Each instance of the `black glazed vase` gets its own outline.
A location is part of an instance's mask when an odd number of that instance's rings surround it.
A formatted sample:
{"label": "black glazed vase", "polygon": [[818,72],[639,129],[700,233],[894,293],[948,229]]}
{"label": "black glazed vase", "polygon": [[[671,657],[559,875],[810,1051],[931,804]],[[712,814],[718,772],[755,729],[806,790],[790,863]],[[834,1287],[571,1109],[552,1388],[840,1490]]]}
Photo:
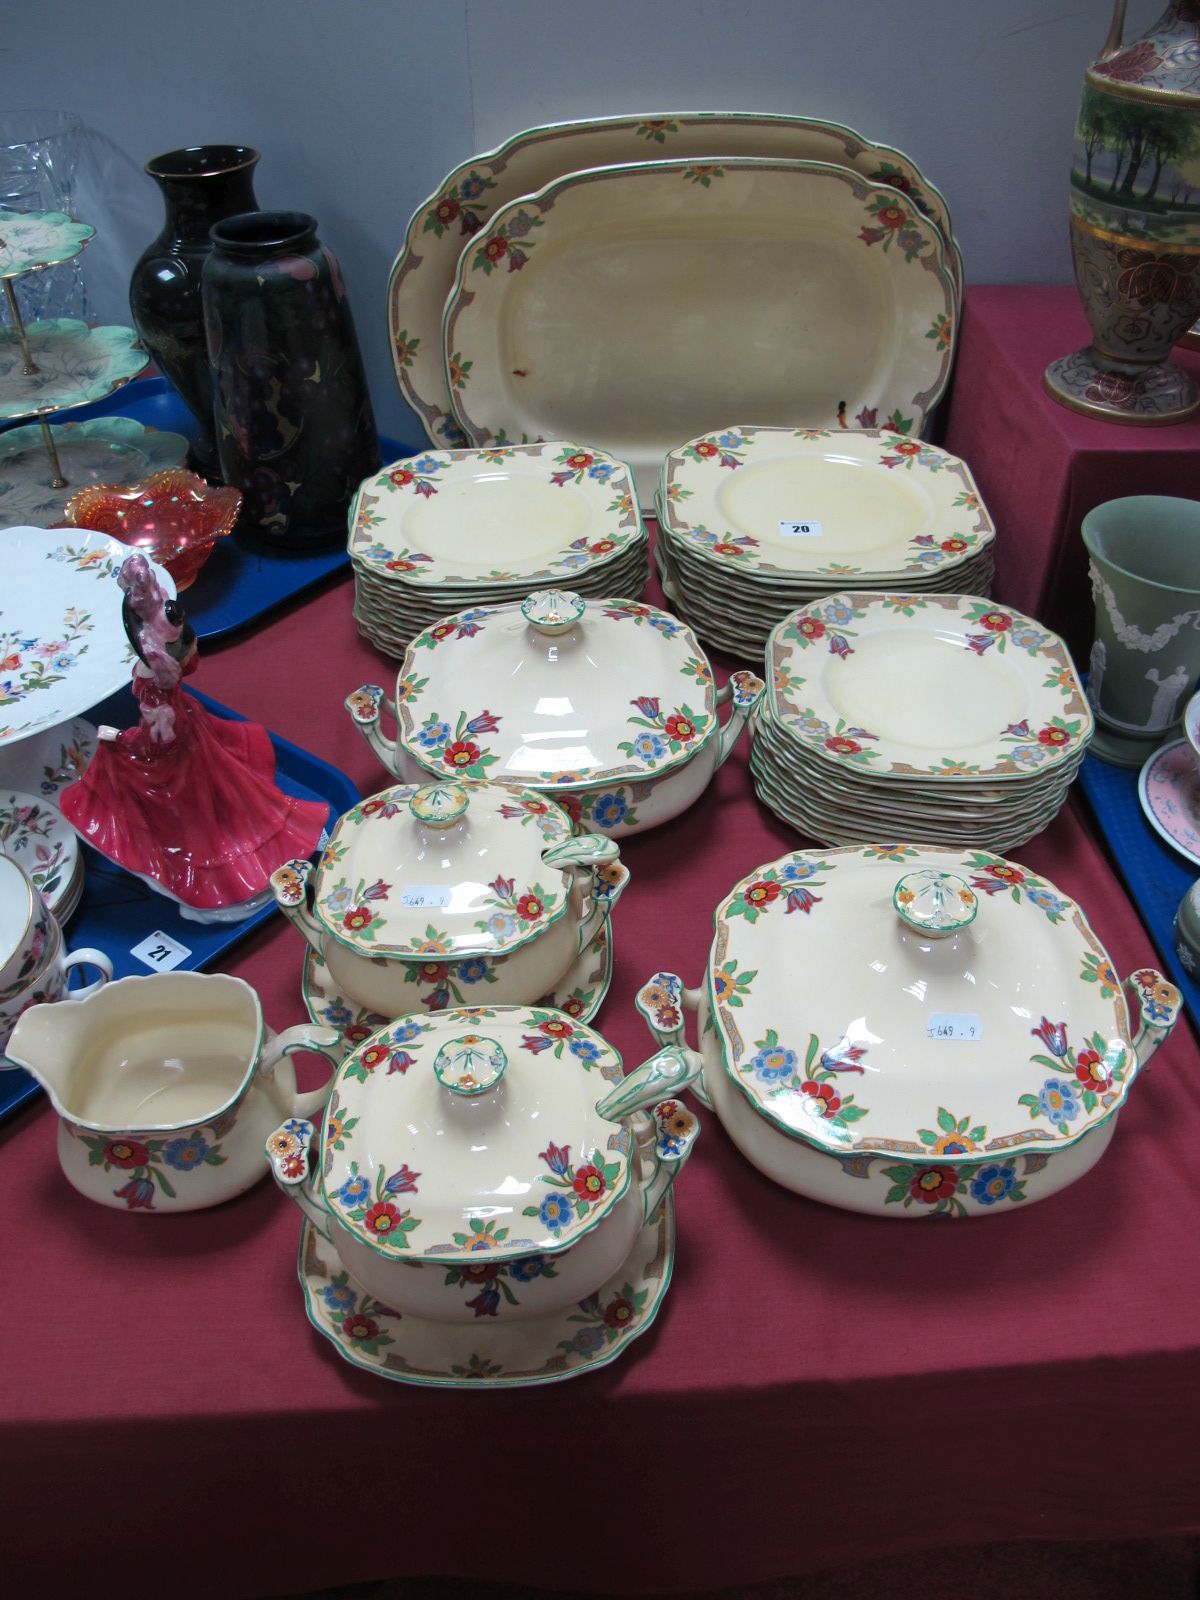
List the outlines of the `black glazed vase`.
{"label": "black glazed vase", "polygon": [[302,547],[346,541],[348,504],[363,478],[378,471],[380,458],[373,414],[349,303],[336,258],[317,240],[315,219],[301,212],[270,211],[229,218],[211,228],[213,247],[203,271],[203,302],[214,397],[214,418],[221,469],[226,481],[243,491],[241,527],[276,545]]}
{"label": "black glazed vase", "polygon": [[130,286],[131,315],[142,341],[195,417],[200,431],[191,451],[200,473],[213,477],[218,471],[212,416],[212,392],[201,301],[201,268],[212,249],[209,229],[220,219],[257,209],[252,177],[260,153],[241,145],[205,145],[172,151],[152,158],[143,169],[159,184],[167,210],[163,230],[142,254],[134,268]]}

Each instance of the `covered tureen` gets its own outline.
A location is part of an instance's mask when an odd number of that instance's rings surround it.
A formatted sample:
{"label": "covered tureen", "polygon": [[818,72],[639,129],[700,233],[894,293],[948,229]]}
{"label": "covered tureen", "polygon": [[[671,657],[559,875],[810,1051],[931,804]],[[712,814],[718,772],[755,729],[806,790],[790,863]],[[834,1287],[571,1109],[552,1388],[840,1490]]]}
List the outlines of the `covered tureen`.
{"label": "covered tureen", "polygon": [[614,841],[595,835],[576,836],[565,812],[539,794],[464,777],[452,782],[397,786],[363,800],[338,819],[314,877],[309,861],[294,860],[277,869],[270,880],[277,902],[325,963],[341,994],[386,1018],[420,1009],[430,988],[456,999],[482,990],[495,1003],[529,1003],[550,992],[604,924],[628,877]]}
{"label": "covered tureen", "polygon": [[[695,801],[731,751],[763,687],[759,678],[739,670],[718,693],[709,663],[694,635],[679,619],[646,604],[624,601],[587,601],[567,591],[539,591],[519,605],[480,607],[446,618],[414,639],[404,655],[393,702],[371,684],[348,696],[347,708],[386,767],[400,777],[417,780],[466,774],[532,788],[555,797],[577,821],[615,837],[666,822]],[[398,739],[390,742],[378,725],[381,704],[398,720]],[[733,709],[722,727],[716,709],[728,700]]]}
{"label": "covered tureen", "polygon": [[[684,1007],[697,1011],[704,1064],[703,1093],[744,1155],[781,1185],[833,1205],[892,1216],[995,1215],[1054,1192],[1084,1174],[1104,1152],[1132,1082],[1177,1020],[1180,993],[1155,970],[1138,970],[1123,986],[1081,909],[1050,884],[1016,863],[982,851],[944,852],[909,844],[789,854],[740,882],[717,908],[714,940],[704,986],[685,993],[677,977],[660,972],[639,994],[638,1004],[661,1043],[681,1041]],[[1122,990],[1136,1005],[1134,1026]]]}
{"label": "covered tureen", "polygon": [[693,1147],[698,1121],[676,1098],[700,1068],[695,1053],[668,1046],[623,1079],[621,1058],[597,1033],[551,1008],[487,1007],[452,1010],[397,1022],[376,1033],[343,1062],[334,1082],[319,1138],[311,1121],[293,1118],[267,1140],[267,1154],[276,1178],[330,1244],[353,1282],[393,1312],[445,1322],[533,1319],[580,1303],[622,1268],[644,1223],[653,1216]]}

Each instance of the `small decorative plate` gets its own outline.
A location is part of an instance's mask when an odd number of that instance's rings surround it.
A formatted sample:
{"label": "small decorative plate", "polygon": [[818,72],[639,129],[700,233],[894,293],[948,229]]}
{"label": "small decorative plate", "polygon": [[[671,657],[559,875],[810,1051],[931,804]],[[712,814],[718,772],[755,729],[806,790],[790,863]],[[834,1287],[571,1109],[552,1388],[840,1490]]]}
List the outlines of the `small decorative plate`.
{"label": "small decorative plate", "polygon": [[70,893],[75,887],[75,874],[79,859],[78,836],[51,801],[19,791],[0,790],[0,851],[21,866],[43,898],[52,914],[60,921]]}
{"label": "small decorative plate", "polygon": [[[407,1314],[402,1317],[359,1290],[346,1272],[329,1242],[306,1220],[302,1228],[298,1268],[309,1320],[349,1363],[395,1381],[438,1387],[494,1389],[525,1387],[560,1381],[609,1364],[653,1324],[670,1281],[674,1255],[674,1197],[671,1193],[641,1229],[624,1264],[603,1287],[570,1309],[542,1317],[505,1321],[488,1319],[478,1282],[467,1272],[462,1273],[464,1294],[477,1294],[477,1323],[434,1322]],[[506,1262],[495,1263],[497,1275],[506,1274]]]}
{"label": "small decorative plate", "polygon": [[79,254],[94,236],[95,228],[58,212],[22,212],[0,208],[0,279],[14,278],[29,272],[69,261]]}
{"label": "small decorative plate", "polygon": [[181,434],[151,429],[129,417],[98,417],[85,422],[51,426],[50,430],[66,482],[63,488],[52,487],[52,472],[39,425],[25,425],[0,433],[0,526],[48,526],[63,521],[66,501],[76,492],[95,483],[132,484],[161,469],[182,465],[188,453],[188,440]]}
{"label": "small decorative plate", "polygon": [[21,418],[98,401],[139,374],[149,362],[149,354],[137,344],[134,330],[120,326],[90,327],[80,320],[61,318],[29,323],[25,329],[36,373],[25,374],[23,355],[12,327],[0,328],[0,420]]}
{"label": "small decorative plate", "polygon": [[[19,527],[0,530],[0,570],[5,576],[0,595],[0,746],[64,722],[95,704],[128,682],[134,657],[122,624],[122,595],[116,572],[130,553],[129,548],[108,536],[85,531]],[[156,578],[170,597],[175,595],[175,583],[163,569],[153,568]]]}
{"label": "small decorative plate", "polygon": [[928,579],[936,569],[954,568],[979,555],[994,539],[994,528],[964,462],[932,445],[888,431],[734,427],[695,439],[670,453],[663,464],[659,505],[667,538],[682,543],[710,568],[718,581],[821,579],[837,581],[860,576]]}
{"label": "small decorative plate", "polygon": [[351,516],[350,554],[380,575],[419,588],[565,581],[593,567],[606,566],[645,536],[629,470],[624,464],[591,448],[560,442],[426,453],[394,464],[360,486]]}
{"label": "small decorative plate", "polygon": [[1093,718],[1071,659],[1061,640],[1024,615],[985,599],[958,595],[843,592],[799,610],[774,629],[769,646],[768,702],[770,719],[805,748],[830,763],[877,776],[932,778],[962,781],[1021,779],[1080,755],[1093,734]]}
{"label": "small decorative plate", "polygon": [[776,425],[817,428],[871,422],[917,436],[950,377],[959,299],[940,233],[908,200],[839,166],[738,158],[709,163],[658,161],[571,174],[499,210],[463,251],[444,315],[443,345],[456,419],[472,445],[567,437],[586,439],[632,465],[642,505],[652,504],[663,457],[680,440],[720,427],[732,413]]}
{"label": "small decorative plate", "polygon": [[1144,814],[1157,833],[1192,864],[1200,868],[1200,770],[1195,752],[1185,737],[1172,742],[1155,751],[1142,767],[1138,782],[1138,796]]}

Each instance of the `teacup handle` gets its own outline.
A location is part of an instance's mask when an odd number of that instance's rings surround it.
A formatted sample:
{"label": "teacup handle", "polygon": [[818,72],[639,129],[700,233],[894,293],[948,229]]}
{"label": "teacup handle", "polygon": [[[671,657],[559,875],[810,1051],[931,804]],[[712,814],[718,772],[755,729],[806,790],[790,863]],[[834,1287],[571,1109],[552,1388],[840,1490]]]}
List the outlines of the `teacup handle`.
{"label": "teacup handle", "polygon": [[65,980],[67,986],[64,990],[63,998],[75,1001],[83,1000],[98,990],[113,977],[112,961],[102,952],[94,948],[86,947],[71,952],[64,960],[64,970],[67,974],[74,967],[87,965],[95,968],[101,973],[99,977],[79,988],[72,990],[69,986],[69,977]]}
{"label": "teacup handle", "polygon": [[266,1051],[259,1067],[260,1077],[270,1081],[280,1060],[297,1052],[310,1051],[321,1055],[330,1062],[332,1069],[329,1079],[320,1088],[306,1092],[297,1092],[292,1102],[291,1117],[300,1120],[310,1119],[324,1108],[344,1052],[340,1049],[341,1035],[334,1029],[303,1022],[277,1035]]}

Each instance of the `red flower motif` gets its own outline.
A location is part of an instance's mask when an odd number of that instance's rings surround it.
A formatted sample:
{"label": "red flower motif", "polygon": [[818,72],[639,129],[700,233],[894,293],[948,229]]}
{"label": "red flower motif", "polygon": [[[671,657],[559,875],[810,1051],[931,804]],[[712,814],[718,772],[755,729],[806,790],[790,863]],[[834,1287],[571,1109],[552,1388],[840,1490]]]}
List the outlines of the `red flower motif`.
{"label": "red flower motif", "polygon": [[801,1085],[801,1092],[814,1100],[817,1113],[823,1118],[833,1117],[841,1107],[842,1101],[834,1085],[829,1083],[819,1083],[808,1080]]}
{"label": "red flower motif", "polygon": [[941,542],[940,547],[944,553],[959,553],[967,548],[966,542],[963,538],[953,537]]}
{"label": "red flower motif", "polygon": [[375,1339],[380,1331],[378,1323],[371,1318],[361,1314],[353,1314],[344,1319],[341,1330],[352,1339],[363,1341]]}
{"label": "red flower motif", "polygon": [[1085,1049],[1077,1053],[1075,1072],[1076,1078],[1084,1089],[1099,1093],[1109,1090],[1112,1086],[1112,1076],[1109,1068],[1104,1065],[1098,1052],[1090,1049]]}
{"label": "red flower motif", "polygon": [[834,753],[853,754],[860,752],[863,747],[858,741],[844,736],[832,736],[825,741],[825,747]]}
{"label": "red flower motif", "polygon": [[387,1059],[389,1051],[387,1047],[380,1045],[373,1045],[364,1050],[359,1058],[362,1066],[368,1071],[372,1071]]}
{"label": "red flower motif", "polygon": [[397,558],[389,560],[385,564],[386,570],[393,571],[409,572],[415,570],[415,563],[404,559]]}
{"label": "red flower motif", "polygon": [[907,212],[900,206],[891,205],[880,208],[875,214],[879,223],[884,227],[895,230],[901,228],[907,220]]}
{"label": "red flower motif", "polygon": [[355,906],[343,917],[343,927],[352,932],[357,932],[368,928],[375,919],[375,914],[366,906]]}
{"label": "red flower motif", "polygon": [[395,468],[389,472],[388,476],[390,481],[397,487],[404,487],[413,481],[414,475],[410,470],[403,468]]}
{"label": "red flower motif", "polygon": [[456,769],[466,769],[477,761],[481,753],[480,747],[470,740],[457,740],[447,746],[443,753],[442,759],[445,764]]}
{"label": "red flower motif", "polygon": [[567,458],[567,465],[577,471],[583,470],[592,465],[595,459],[594,455],[581,451],[573,454]]}
{"label": "red flower motif", "polygon": [[814,618],[802,618],[797,625],[797,631],[806,639],[814,640],[823,637],[826,631],[824,623]]}
{"label": "red flower motif", "polygon": [[607,553],[616,548],[616,543],[612,540],[600,540],[593,544],[589,547],[590,553],[599,555]]}
{"label": "red flower motif", "polygon": [[361,804],[361,813],[363,817],[368,817],[373,815],[384,808],[387,802],[378,798],[373,798]]}
{"label": "red flower motif", "polygon": [[933,1166],[917,1170],[910,1183],[910,1196],[926,1205],[935,1205],[943,1199],[950,1199],[956,1192],[958,1185],[958,1176],[952,1168],[941,1166]]}
{"label": "red flower motif", "polygon": [[558,1019],[549,1019],[538,1025],[539,1031],[556,1038],[565,1038],[573,1035],[574,1029],[570,1024]]}
{"label": "red flower motif", "polygon": [[576,1017],[580,1016],[584,1008],[584,1002],[577,996],[572,996],[564,1002],[561,1008],[565,1013],[571,1016]]}
{"label": "red flower motif", "polygon": [[583,1200],[593,1203],[603,1196],[607,1187],[605,1179],[601,1171],[593,1165],[589,1164],[578,1169],[573,1180],[573,1191]]}
{"label": "red flower motif", "polygon": [[708,442],[701,442],[694,446],[694,454],[699,457],[707,459],[719,455],[718,447]]}
{"label": "red flower motif", "polygon": [[375,1030],[364,1024],[353,1024],[343,1030],[343,1037],[350,1044],[358,1043],[367,1038]]}
{"label": "red flower motif", "polygon": [[1161,66],[1163,59],[1150,40],[1144,40],[1136,43],[1105,62],[1096,63],[1092,69],[1096,74],[1120,82],[1134,83],[1151,74]]}
{"label": "red flower motif", "polygon": [[396,1230],[397,1225],[403,1220],[401,1212],[388,1201],[379,1201],[366,1212],[364,1223],[368,1230],[379,1237],[385,1237]]}
{"label": "red flower motif", "polygon": [[912,441],[904,441],[892,445],[892,448],[896,454],[911,456],[919,455],[922,447],[918,442]]}
{"label": "red flower motif", "polygon": [[452,623],[441,623],[430,629],[430,636],[434,639],[439,641],[451,635],[455,630],[455,625]]}
{"label": "red flower motif", "polygon": [[989,875],[1005,883],[1012,884],[1021,884],[1024,880],[1025,874],[1010,865],[991,865],[984,869]]}
{"label": "red flower motif", "polygon": [[1039,742],[1048,746],[1063,746],[1069,742],[1070,736],[1065,729],[1055,726],[1047,726],[1039,731],[1037,737]]}
{"label": "red flower motif", "polygon": [[543,914],[543,904],[537,896],[531,893],[527,893],[519,898],[516,903],[516,912],[523,921],[534,922]]}
{"label": "red flower motif", "polygon": [[465,1265],[459,1269],[462,1277],[466,1281],[472,1283],[481,1283],[495,1279],[499,1274],[499,1266],[494,1263],[483,1263],[475,1265]]}
{"label": "red flower motif", "polygon": [[696,726],[686,717],[678,713],[673,713],[665,719],[664,727],[666,734],[669,739],[681,742],[688,742],[696,736]]}
{"label": "red flower motif", "polygon": [[768,880],[757,880],[743,891],[743,898],[749,904],[755,906],[766,906],[778,898],[780,891],[778,883]]}
{"label": "red flower motif", "polygon": [[995,611],[986,613],[979,618],[980,625],[989,631],[995,633],[1002,633],[1011,629],[1012,621],[1010,616],[1002,612]]}
{"label": "red flower motif", "polygon": [[148,1164],[150,1157],[149,1149],[140,1142],[127,1139],[116,1139],[106,1142],[104,1149],[104,1159],[110,1165],[127,1170]]}
{"label": "red flower motif", "polygon": [[460,210],[458,201],[447,196],[441,200],[435,208],[435,214],[437,221],[443,225],[448,225],[458,217]]}
{"label": "red flower motif", "polygon": [[19,653],[12,653],[0,661],[0,671],[8,671],[17,667],[20,663],[22,658]]}
{"label": "red flower motif", "polygon": [[740,556],[745,553],[741,546],[722,541],[714,544],[711,549],[716,553],[721,555]]}
{"label": "red flower motif", "polygon": [[306,1161],[304,1157],[298,1154],[293,1154],[284,1158],[281,1164],[283,1175],[287,1177],[301,1177],[306,1171]]}
{"label": "red flower motif", "polygon": [[438,983],[443,981],[447,978],[449,969],[448,963],[442,962],[428,962],[421,964],[418,970],[419,974],[419,981],[430,983]]}
{"label": "red flower motif", "polygon": [[483,254],[488,261],[495,263],[502,259],[506,253],[508,248],[506,240],[501,237],[492,237],[483,248]]}
{"label": "red flower motif", "polygon": [[635,1313],[633,1303],[623,1296],[616,1296],[605,1308],[603,1314],[604,1323],[611,1328],[622,1328],[632,1321]]}

